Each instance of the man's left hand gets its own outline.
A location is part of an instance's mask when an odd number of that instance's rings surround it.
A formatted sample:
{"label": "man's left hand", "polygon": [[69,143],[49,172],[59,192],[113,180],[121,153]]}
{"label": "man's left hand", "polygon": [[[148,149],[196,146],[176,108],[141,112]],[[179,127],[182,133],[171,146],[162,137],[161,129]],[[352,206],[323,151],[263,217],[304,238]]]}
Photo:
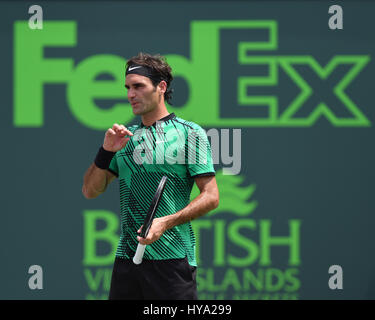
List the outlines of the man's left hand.
{"label": "man's left hand", "polygon": [[[163,234],[166,230],[166,225],[164,217],[159,217],[161,218],[154,218],[154,219],[150,228],[148,234],[146,238],[143,238],[137,235],[137,239],[140,243],[144,245],[148,245],[158,240]],[[141,231],[142,227],[137,231],[138,235]]]}

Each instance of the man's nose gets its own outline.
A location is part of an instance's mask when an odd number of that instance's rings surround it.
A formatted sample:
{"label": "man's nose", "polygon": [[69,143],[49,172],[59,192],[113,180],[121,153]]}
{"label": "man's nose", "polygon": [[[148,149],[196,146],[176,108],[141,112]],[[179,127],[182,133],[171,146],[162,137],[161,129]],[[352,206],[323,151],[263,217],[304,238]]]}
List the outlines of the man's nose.
{"label": "man's nose", "polygon": [[135,93],[133,89],[129,88],[131,89],[128,89],[127,94],[128,98],[130,99],[135,97]]}

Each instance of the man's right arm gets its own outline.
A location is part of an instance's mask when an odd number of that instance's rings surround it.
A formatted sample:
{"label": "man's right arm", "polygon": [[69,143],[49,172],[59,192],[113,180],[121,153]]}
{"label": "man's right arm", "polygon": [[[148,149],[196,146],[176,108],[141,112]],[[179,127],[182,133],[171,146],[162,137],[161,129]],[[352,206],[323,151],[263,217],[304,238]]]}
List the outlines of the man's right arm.
{"label": "man's right arm", "polygon": [[84,180],[82,190],[83,195],[88,199],[95,198],[105,191],[107,187],[116,177],[116,176],[107,170],[98,168],[93,162],[86,172],[84,176]]}
{"label": "man's right arm", "polygon": [[105,191],[108,185],[117,177],[107,170],[111,160],[115,153],[125,147],[130,138],[134,134],[122,125],[114,124],[112,128],[109,128],[106,132],[103,145],[100,149],[93,164],[89,167],[84,176],[84,180],[82,190],[83,195],[88,199],[95,198]]}

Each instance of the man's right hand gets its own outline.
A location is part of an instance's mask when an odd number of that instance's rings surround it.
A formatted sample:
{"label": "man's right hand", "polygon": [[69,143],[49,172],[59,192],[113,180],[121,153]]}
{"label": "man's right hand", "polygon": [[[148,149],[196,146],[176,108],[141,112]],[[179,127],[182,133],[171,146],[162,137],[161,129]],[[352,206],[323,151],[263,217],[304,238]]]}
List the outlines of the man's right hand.
{"label": "man's right hand", "polygon": [[103,147],[106,151],[116,152],[120,150],[125,147],[127,143],[130,139],[128,136],[133,136],[133,133],[126,128],[125,126],[115,123],[112,128],[110,128],[106,131],[104,140]]}

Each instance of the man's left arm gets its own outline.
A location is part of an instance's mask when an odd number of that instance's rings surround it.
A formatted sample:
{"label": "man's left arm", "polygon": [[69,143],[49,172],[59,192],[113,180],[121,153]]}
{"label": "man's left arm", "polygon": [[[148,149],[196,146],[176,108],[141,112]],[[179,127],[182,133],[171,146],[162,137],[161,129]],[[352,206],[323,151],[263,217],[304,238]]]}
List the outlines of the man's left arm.
{"label": "man's left arm", "polygon": [[148,245],[159,239],[166,230],[173,228],[173,227],[193,220],[201,216],[218,207],[219,203],[219,193],[216,181],[215,176],[197,176],[195,181],[201,193],[183,209],[174,214],[154,219],[152,225],[146,238],[137,237],[138,241],[142,244]]}

